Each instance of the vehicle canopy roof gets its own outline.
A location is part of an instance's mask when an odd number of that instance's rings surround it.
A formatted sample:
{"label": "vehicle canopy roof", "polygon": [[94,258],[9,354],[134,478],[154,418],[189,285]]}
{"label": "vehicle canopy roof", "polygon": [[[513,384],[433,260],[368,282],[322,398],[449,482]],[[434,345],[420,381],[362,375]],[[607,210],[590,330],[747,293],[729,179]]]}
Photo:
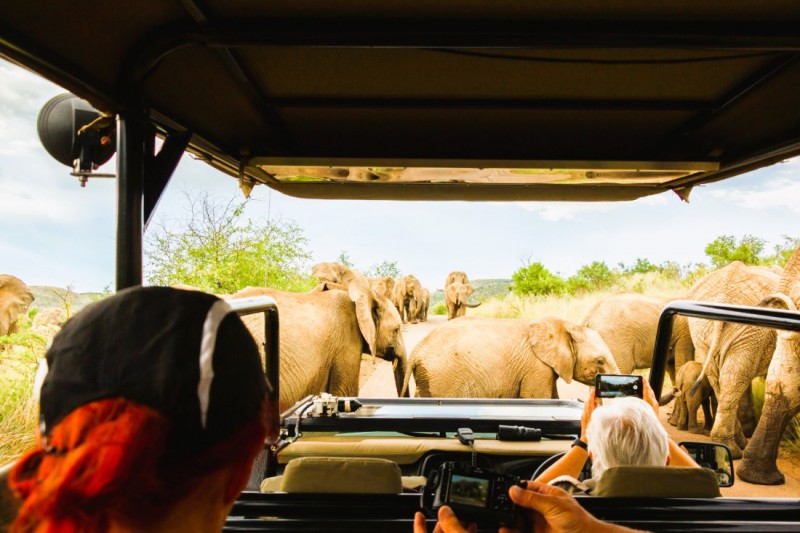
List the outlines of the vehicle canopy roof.
{"label": "vehicle canopy roof", "polygon": [[129,108],[144,109],[160,131],[192,131],[189,150],[225,173],[296,196],[321,198],[513,200],[628,200],[673,189],[685,200],[693,186],[733,176],[800,154],[800,3],[784,0],[751,3],[726,1],[616,2],[511,1],[467,2],[453,0],[372,2],[172,0],[75,3],[10,0],[0,3],[0,54],[44,76],[110,113]]}

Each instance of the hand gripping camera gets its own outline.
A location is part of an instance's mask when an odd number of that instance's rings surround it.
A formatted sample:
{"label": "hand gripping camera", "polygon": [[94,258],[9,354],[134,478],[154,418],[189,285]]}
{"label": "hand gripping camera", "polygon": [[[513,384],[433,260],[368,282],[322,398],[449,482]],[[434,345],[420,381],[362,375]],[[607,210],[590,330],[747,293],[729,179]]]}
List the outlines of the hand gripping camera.
{"label": "hand gripping camera", "polygon": [[508,496],[509,487],[519,483],[520,477],[502,474],[492,470],[457,462],[446,462],[431,472],[422,496],[422,507],[429,517],[435,517],[440,507],[444,505],[451,507],[459,518],[465,521],[487,524],[513,525],[515,506]]}

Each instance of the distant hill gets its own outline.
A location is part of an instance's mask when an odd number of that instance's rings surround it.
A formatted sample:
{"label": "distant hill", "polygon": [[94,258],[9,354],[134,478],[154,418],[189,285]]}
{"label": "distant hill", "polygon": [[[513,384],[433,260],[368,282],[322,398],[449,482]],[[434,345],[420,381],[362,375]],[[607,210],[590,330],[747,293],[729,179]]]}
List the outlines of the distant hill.
{"label": "distant hill", "polygon": [[29,286],[35,298],[31,305],[31,308],[45,309],[50,308],[55,308],[64,309],[65,296],[68,299],[73,314],[89,304],[102,298],[107,295],[103,293],[82,293],[70,292],[67,296],[67,289],[58,287],[40,286]]}
{"label": "distant hill", "polygon": [[[512,279],[476,279],[471,281],[472,286],[475,288],[475,292],[471,298],[472,302],[484,301],[496,296],[502,297],[508,293],[508,289],[512,284]],[[431,293],[431,307],[444,302],[444,292],[438,290]]]}

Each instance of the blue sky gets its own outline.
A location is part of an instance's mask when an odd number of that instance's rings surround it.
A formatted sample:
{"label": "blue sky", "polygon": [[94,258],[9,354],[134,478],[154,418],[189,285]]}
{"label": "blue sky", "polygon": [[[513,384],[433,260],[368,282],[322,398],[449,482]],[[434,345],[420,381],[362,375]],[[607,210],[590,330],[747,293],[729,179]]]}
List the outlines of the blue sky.
{"label": "blue sky", "polygon": [[[689,205],[670,193],[626,203],[593,203],[513,202],[509,203],[346,201],[294,199],[261,186],[255,189],[246,211],[249,218],[289,218],[303,228],[315,261],[331,261],[344,249],[362,269],[385,260],[396,261],[403,272],[416,274],[426,286],[436,290],[450,270],[464,270],[473,278],[507,278],[527,260],[540,261],[552,270],[569,276],[584,264],[597,260],[613,265],[645,257],[656,263],[672,260],[682,263],[706,261],[703,248],[720,234],[753,234],[775,245],[783,235],[800,236],[800,158],[722,182],[694,189]],[[77,291],[91,291],[114,285],[115,180],[95,179],[82,189],[68,169],[50,158],[39,143],[34,122],[43,103],[64,90],[0,59],[0,273],[12,273],[31,285],[74,286]],[[185,155],[158,207],[157,218],[180,218],[184,211],[183,191],[204,190],[221,201],[241,196],[236,181]]]}

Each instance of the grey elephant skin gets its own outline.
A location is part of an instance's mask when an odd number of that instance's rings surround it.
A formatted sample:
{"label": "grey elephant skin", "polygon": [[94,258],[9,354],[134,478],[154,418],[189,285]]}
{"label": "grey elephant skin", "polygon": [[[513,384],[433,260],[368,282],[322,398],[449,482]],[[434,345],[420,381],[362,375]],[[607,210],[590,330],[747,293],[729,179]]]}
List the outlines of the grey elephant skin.
{"label": "grey elephant skin", "polygon": [[470,283],[466,273],[459,271],[453,271],[448,274],[445,283],[445,301],[447,309],[448,320],[465,316],[466,309],[478,307],[481,303],[475,304],[469,303],[468,299],[474,292],[474,288]]}
{"label": "grey elephant skin", "polygon": [[[665,406],[674,398],[676,402],[670,423],[680,430],[687,430],[691,433],[700,434],[708,434],[712,428],[713,420],[712,405],[716,411],[716,399],[708,379],[704,376],[701,377],[702,365],[697,361],[689,361],[682,366],[678,373],[672,390],[663,395],[659,401],[660,405]],[[697,410],[702,407],[704,414],[704,426],[700,425],[697,419]],[[700,377],[700,386],[691,392],[695,382]]]}
{"label": "grey elephant skin", "polygon": [[[748,399],[752,380],[758,376],[766,376],[775,352],[777,335],[774,330],[717,321],[690,319],[689,324],[698,359],[703,361],[703,375],[707,377],[719,402],[711,435],[711,439],[729,446],[733,458],[741,458],[747,441],[737,416],[740,402]],[[796,251],[781,274],[765,267],[749,267],[737,261],[702,278],[690,289],[688,297],[695,300],[788,309],[800,294],[799,257]],[[757,429],[754,438],[755,444],[751,443],[750,464],[759,463],[760,472],[754,472],[745,461],[739,468],[740,477],[756,483],[771,484],[782,482],[775,463],[777,448],[773,454],[769,446],[764,445],[765,436],[756,437]],[[766,415],[765,425],[777,415],[783,418],[775,401],[765,404],[762,416]],[[799,380],[800,372],[794,370],[781,379]],[[778,427],[773,425],[768,429],[778,431]],[[780,439],[780,433],[774,437]]]}
{"label": "grey elephant skin", "polygon": [[19,316],[26,312],[34,297],[27,285],[20,279],[12,275],[4,274],[0,274],[0,336],[10,334],[16,332],[16,323]]}
{"label": "grey elephant skin", "polygon": [[[743,459],[737,470],[738,476],[745,481],[762,484],[785,484],[785,477],[777,468],[778,447],[788,424],[800,410],[800,334],[796,332],[766,330],[775,334],[775,350],[769,365],[765,386],[765,398],[761,417],[754,433],[744,452]],[[774,296],[767,300],[777,307],[797,312],[797,304],[800,297],[800,249],[792,255],[784,270]]]}
{"label": "grey elephant skin", "polygon": [[[595,330],[607,344],[622,374],[631,374],[633,370],[650,368],[654,349],[658,323],[662,310],[672,298],[659,298],[636,293],[625,293],[611,295],[599,301],[587,313],[582,322],[583,325]],[[676,374],[685,363],[694,360],[694,349],[686,317],[678,316],[673,321],[673,331],[667,363],[667,367],[672,383],[676,382]]]}
{"label": "grey elephant skin", "polygon": [[423,301],[423,289],[418,279],[412,275],[408,275],[397,280],[394,289],[394,303],[400,315],[403,322],[417,323],[419,320],[419,310]]}
{"label": "grey elephant skin", "polygon": [[[247,288],[235,294],[235,298],[269,295],[276,300],[280,313],[279,329],[280,341],[280,408],[286,410],[307,395],[325,392],[340,396],[357,396],[358,384],[362,352],[393,362],[396,387],[399,393],[402,387],[407,367],[407,357],[402,335],[400,317],[391,302],[383,296],[377,295],[369,288],[369,284],[352,283],[346,288],[340,285],[324,283],[310,293],[290,293],[261,288]],[[264,342],[263,314],[244,317],[245,322],[260,347]]]}
{"label": "grey elephant skin", "polygon": [[552,317],[535,320],[462,317],[450,321],[430,333],[414,349],[409,361],[410,369],[406,380],[413,373],[416,385],[416,395],[424,397],[558,398],[556,382],[559,377],[569,383],[574,379],[591,386],[597,373],[618,373],[618,368],[608,348],[597,333],[585,327]]}

